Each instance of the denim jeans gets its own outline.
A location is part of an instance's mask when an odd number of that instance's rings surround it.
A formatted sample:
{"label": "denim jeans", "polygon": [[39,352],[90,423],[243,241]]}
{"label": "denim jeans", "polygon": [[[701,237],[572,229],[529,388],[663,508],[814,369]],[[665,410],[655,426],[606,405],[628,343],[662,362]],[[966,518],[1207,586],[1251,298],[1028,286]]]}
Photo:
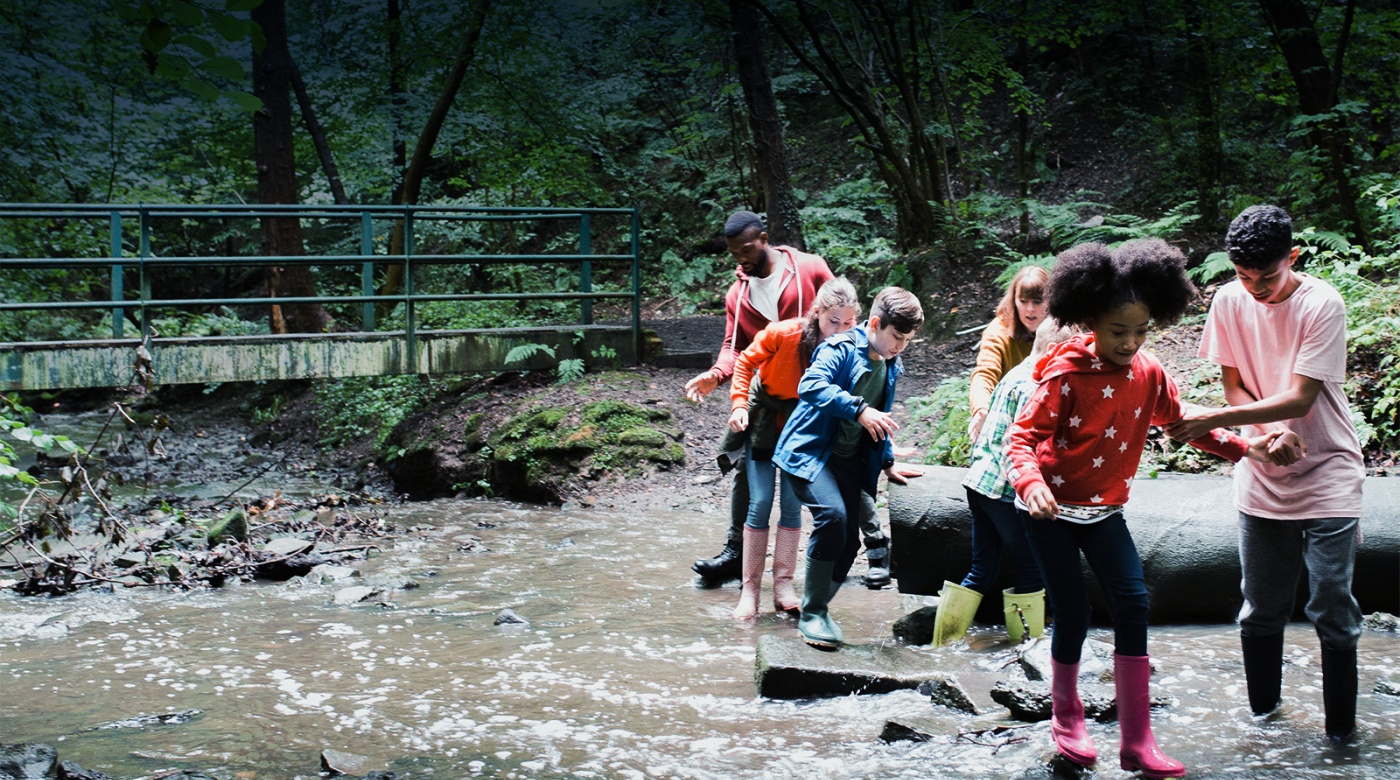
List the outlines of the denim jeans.
{"label": "denim jeans", "polygon": [[1077,663],[1089,628],[1091,608],[1080,562],[1081,550],[1109,603],[1115,632],[1115,650],[1119,655],[1147,656],[1147,627],[1148,599],[1140,558],[1121,512],[1091,524],[1079,524],[1061,520],[1038,520],[1019,508],[1017,513],[1031,540],[1033,553],[1043,575],[1050,607],[1054,615],[1051,650],[1052,658],[1063,665]]}
{"label": "denim jeans", "polygon": [[842,459],[831,457],[813,482],[787,474],[795,494],[811,513],[814,522],[807,552],[809,559],[834,562],[833,581],[842,583],[848,574],[860,549],[860,537],[861,485],[864,459]]}
{"label": "denim jeans", "polygon": [[1015,568],[1014,593],[1033,593],[1044,588],[1043,578],[1036,562],[1026,530],[1012,501],[993,499],[971,488],[965,488],[973,521],[971,530],[972,558],[969,571],[960,584],[985,596],[995,585],[1000,570],[1003,550],[1009,555]]}
{"label": "denim jeans", "polygon": [[1239,617],[1242,635],[1263,636],[1282,633],[1292,614],[1301,571],[1306,565],[1309,581],[1309,597],[1304,611],[1323,643],[1338,650],[1355,648],[1361,632],[1361,612],[1351,590],[1356,548],[1356,534],[1359,518],[1339,518],[1292,520],[1276,520],[1239,513],[1239,525],[1243,604]]}
{"label": "denim jeans", "polygon": [[747,440],[745,446],[746,471],[750,497],[746,520],[747,527],[757,530],[766,530],[769,526],[769,520],[775,495],[774,484],[776,479],[779,485],[780,515],[779,526],[789,528],[800,528],[802,506],[792,488],[789,475],[778,470],[771,458],[771,453],[766,457],[755,457],[750,444]]}

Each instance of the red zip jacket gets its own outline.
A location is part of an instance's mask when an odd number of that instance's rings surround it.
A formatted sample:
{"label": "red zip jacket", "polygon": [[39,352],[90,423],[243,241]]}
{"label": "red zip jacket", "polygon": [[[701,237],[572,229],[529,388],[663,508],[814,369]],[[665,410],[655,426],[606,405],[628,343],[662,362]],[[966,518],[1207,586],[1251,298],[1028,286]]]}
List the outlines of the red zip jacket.
{"label": "red zip jacket", "polygon": [[[770,245],[769,250],[774,253],[772,272],[796,277],[785,283],[779,298],[778,311],[780,321],[805,316],[815,301],[816,290],[834,277],[824,259],[817,255],[805,253],[790,247]],[[721,383],[731,377],[737,355],[749,345],[756,334],[771,322],[753,307],[748,298],[748,278],[741,268],[735,268],[736,279],[725,295],[726,327],[724,340],[716,361],[710,372]]]}
{"label": "red zip jacket", "polygon": [[[1082,505],[1125,505],[1146,441],[1149,425],[1165,426],[1185,416],[1175,383],[1152,354],[1140,350],[1127,367],[1101,359],[1093,352],[1093,334],[1083,334],[1055,346],[1037,364],[1033,377],[1040,385],[1016,419],[1007,447],[1011,462],[1009,477],[1022,500],[1030,487],[1046,483],[1058,502]],[[1238,463],[1250,447],[1244,438],[1219,428],[1189,443],[1193,446]]]}

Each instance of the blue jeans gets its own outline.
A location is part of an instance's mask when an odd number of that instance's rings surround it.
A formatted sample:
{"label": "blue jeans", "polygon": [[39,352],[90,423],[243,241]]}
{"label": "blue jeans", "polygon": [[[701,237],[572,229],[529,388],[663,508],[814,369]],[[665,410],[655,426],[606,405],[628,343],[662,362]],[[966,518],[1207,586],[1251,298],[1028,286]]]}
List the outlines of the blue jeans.
{"label": "blue jeans", "polygon": [[1082,552],[1109,603],[1115,632],[1115,651],[1122,656],[1147,656],[1147,629],[1148,599],[1140,558],[1121,512],[1091,524],[1079,524],[1061,520],[1038,520],[1019,508],[1017,513],[1029,535],[1034,556],[1044,577],[1049,604],[1054,616],[1051,650],[1052,658],[1062,664],[1078,663],[1090,623],[1091,609],[1080,562]]}
{"label": "blue jeans", "polygon": [[808,507],[813,519],[813,527],[806,556],[813,560],[834,562],[833,582],[845,581],[860,548],[861,485],[864,459],[839,459],[832,456],[813,482],[791,475],[786,475],[802,505]]}
{"label": "blue jeans", "polygon": [[1044,587],[1043,579],[1031,549],[1031,545],[1024,526],[1017,516],[1017,511],[1013,501],[993,499],[971,488],[965,488],[973,521],[971,531],[972,559],[969,571],[960,584],[985,596],[995,585],[1000,570],[1003,548],[1010,557],[1015,568],[1014,593],[1035,593]]}
{"label": "blue jeans", "polygon": [[787,528],[801,528],[801,504],[790,483],[791,476],[779,471],[772,461],[771,454],[765,458],[755,457],[750,443],[746,440],[745,445],[746,470],[750,497],[745,526],[757,530],[767,530],[775,493],[774,485],[776,476],[780,493],[780,513],[779,526]]}
{"label": "blue jeans", "polygon": [[1304,610],[1322,642],[1330,647],[1344,650],[1356,647],[1361,631],[1361,612],[1351,590],[1356,548],[1356,534],[1359,518],[1339,518],[1288,520],[1261,518],[1241,512],[1239,516],[1240,551],[1243,604],[1239,617],[1242,635],[1263,636],[1282,633],[1292,614],[1301,571],[1306,565],[1309,581],[1309,597]]}

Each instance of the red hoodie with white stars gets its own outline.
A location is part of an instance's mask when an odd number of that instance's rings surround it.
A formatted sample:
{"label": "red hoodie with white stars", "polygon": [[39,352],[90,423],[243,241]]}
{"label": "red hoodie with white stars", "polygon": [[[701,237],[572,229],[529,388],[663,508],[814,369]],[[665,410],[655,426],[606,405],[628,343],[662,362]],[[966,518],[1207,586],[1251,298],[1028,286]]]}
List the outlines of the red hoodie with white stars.
{"label": "red hoodie with white stars", "polygon": [[[1126,504],[1151,424],[1165,427],[1185,416],[1176,384],[1153,355],[1140,350],[1126,367],[1100,358],[1093,352],[1093,334],[1083,334],[1053,347],[1037,364],[1033,377],[1039,386],[1014,423],[1007,446],[1011,462],[1009,477],[1023,501],[1030,486],[1046,483],[1059,503],[1108,506]],[[1238,463],[1250,447],[1244,438],[1219,428],[1189,443],[1193,446]]]}

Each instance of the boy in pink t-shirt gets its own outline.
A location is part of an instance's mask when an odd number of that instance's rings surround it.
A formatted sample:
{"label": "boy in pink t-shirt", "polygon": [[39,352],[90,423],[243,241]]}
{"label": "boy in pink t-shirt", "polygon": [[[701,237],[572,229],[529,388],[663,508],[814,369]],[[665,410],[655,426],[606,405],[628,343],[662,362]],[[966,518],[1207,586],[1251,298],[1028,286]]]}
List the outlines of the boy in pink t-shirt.
{"label": "boy in pink t-shirt", "polygon": [[1309,572],[1309,598],[1305,611],[1321,639],[1325,731],[1333,744],[1346,744],[1353,735],[1357,689],[1356,649],[1362,614],[1351,592],[1364,474],[1362,455],[1343,389],[1347,351],[1344,303],[1328,284],[1293,269],[1300,251],[1293,243],[1291,219],[1281,208],[1266,205],[1247,208],[1231,223],[1225,242],[1238,279],[1221,287],[1212,300],[1199,355],[1220,365],[1227,408],[1196,410],[1167,430],[1176,439],[1187,440],[1210,428],[1252,425],[1245,435],[1282,431],[1270,453],[1272,463],[1241,462],[1235,470],[1235,498],[1239,512],[1243,605],[1239,618],[1249,701],[1255,715],[1268,715],[1281,704],[1282,642],[1304,564]]}

